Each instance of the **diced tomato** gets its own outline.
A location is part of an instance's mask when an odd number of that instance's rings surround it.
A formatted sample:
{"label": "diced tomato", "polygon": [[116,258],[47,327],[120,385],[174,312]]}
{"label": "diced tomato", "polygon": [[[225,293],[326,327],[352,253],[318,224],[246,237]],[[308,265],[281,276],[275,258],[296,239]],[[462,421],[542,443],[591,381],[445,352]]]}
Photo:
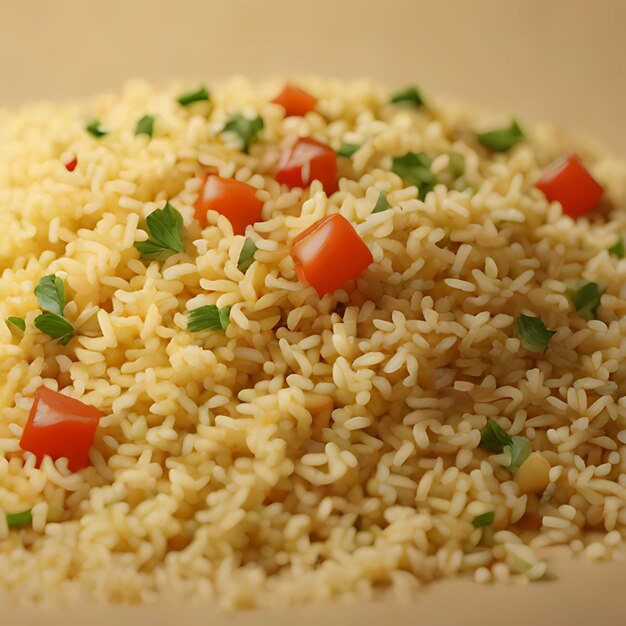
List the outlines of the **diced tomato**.
{"label": "diced tomato", "polygon": [[195,207],[195,216],[203,228],[207,223],[206,214],[208,210],[213,210],[227,217],[231,223],[235,235],[243,235],[247,226],[261,220],[263,202],[256,197],[257,190],[251,185],[232,179],[226,179],[214,174],[206,174]]}
{"label": "diced tomato", "polygon": [[88,454],[93,442],[100,418],[105,415],[95,408],[67,396],[41,386],[37,391],[20,443],[21,450],[30,451],[41,461],[46,454],[55,460],[64,457],[68,459],[68,465],[71,471],[75,472],[89,465]]}
{"label": "diced tomato", "polygon": [[573,218],[577,218],[591,211],[599,202],[603,194],[603,189],[590,174],[578,156],[573,154],[566,161],[557,167],[545,173],[536,185],[546,196],[549,202],[557,201],[562,205],[564,213]]}
{"label": "diced tomato", "polygon": [[342,286],[348,281],[358,278],[373,261],[371,252],[347,219],[339,214],[333,214],[323,218],[298,235],[294,240],[291,252],[299,279],[312,285],[321,297],[327,293],[331,293]]}
{"label": "diced tomato", "polygon": [[314,110],[318,100],[305,91],[292,85],[287,84],[283,90],[272,102],[281,105],[285,110],[285,116],[303,116],[307,113]]}
{"label": "diced tomato", "polygon": [[75,156],[70,160],[68,161],[64,164],[66,169],[70,172],[74,171],[77,165],[77,157]]}
{"label": "diced tomato", "polygon": [[320,180],[327,195],[329,196],[337,190],[337,155],[330,147],[312,138],[299,138],[293,147],[283,152],[279,162],[275,178],[277,182],[287,185],[290,189],[298,187],[305,188],[314,180]]}

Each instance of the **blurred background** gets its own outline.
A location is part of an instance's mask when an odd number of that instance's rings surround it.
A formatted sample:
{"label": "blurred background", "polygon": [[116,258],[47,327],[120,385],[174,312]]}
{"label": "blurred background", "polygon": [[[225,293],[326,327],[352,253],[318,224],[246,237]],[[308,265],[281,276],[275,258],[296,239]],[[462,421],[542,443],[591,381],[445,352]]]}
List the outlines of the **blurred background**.
{"label": "blurred background", "polygon": [[373,76],[394,85],[416,82],[427,92],[438,92],[592,133],[616,151],[626,155],[626,125],[620,119],[626,109],[626,81],[623,74],[626,57],[626,2],[622,0],[353,0],[18,0],[0,0],[0,107],[45,98],[75,98],[117,88],[125,79],[140,77],[161,82],[174,76],[209,80],[237,73],[260,78],[277,74],[317,73],[339,77]]}

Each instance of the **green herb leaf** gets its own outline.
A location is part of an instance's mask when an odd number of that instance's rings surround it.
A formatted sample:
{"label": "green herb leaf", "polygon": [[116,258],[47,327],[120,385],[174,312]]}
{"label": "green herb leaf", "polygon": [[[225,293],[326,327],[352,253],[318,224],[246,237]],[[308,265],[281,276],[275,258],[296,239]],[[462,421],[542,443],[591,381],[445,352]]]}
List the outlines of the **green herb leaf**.
{"label": "green herb leaf", "polygon": [[362,146],[358,144],[346,143],[342,143],[342,144],[338,151],[337,150],[337,155],[342,157],[349,158]]}
{"label": "green herb leaf", "polygon": [[584,317],[588,319],[593,319],[597,317],[597,310],[601,302],[601,297],[604,291],[597,283],[585,280],[581,280],[578,284],[576,288],[568,289],[567,292],[576,310]]}
{"label": "green herb leaf", "polygon": [[31,523],[32,519],[31,509],[23,512],[15,514],[7,514],[7,523],[9,527],[14,527],[23,526]]}
{"label": "green herb leaf", "polygon": [[99,120],[94,120],[86,126],[86,131],[96,138],[100,138],[106,136],[108,133],[108,131],[103,130],[101,124]]}
{"label": "green herb leaf", "polygon": [[193,310],[189,312],[187,329],[191,332],[198,332],[206,330],[226,330],[230,322],[230,306],[219,308],[215,305],[206,305]]}
{"label": "green herb leaf", "polygon": [[184,93],[177,98],[178,103],[183,106],[187,106],[193,103],[201,101],[207,101],[210,99],[210,95],[208,91],[203,84],[198,90]]}
{"label": "green herb leaf", "polygon": [[25,320],[22,318],[12,316],[5,319],[5,321],[10,331],[13,336],[19,339],[23,336],[26,328]]}
{"label": "green herb leaf", "polygon": [[512,442],[509,447],[511,458],[511,462],[508,468],[511,473],[515,474],[519,468],[529,456],[532,452],[532,447],[530,441],[524,437],[514,436],[512,438]]}
{"label": "green herb leaf", "polygon": [[420,200],[424,200],[428,192],[431,191],[438,182],[436,175],[431,170],[431,160],[426,153],[422,152],[418,153],[411,152],[407,152],[403,157],[393,157],[392,171],[407,182],[418,187]]}
{"label": "green herb leaf", "polygon": [[625,247],[624,241],[624,237],[620,235],[620,237],[616,243],[608,249],[609,254],[621,259],[624,258],[626,252]]}
{"label": "green herb leaf", "polygon": [[508,128],[497,129],[482,133],[477,134],[477,138],[482,145],[495,152],[503,152],[507,151],[524,139],[524,133],[517,121],[513,120]]}
{"label": "green herb leaf", "polygon": [[253,240],[247,237],[240,253],[238,261],[237,266],[240,271],[245,273],[249,268],[252,264],[254,260],[254,256],[257,250],[257,247]]}
{"label": "green herb leaf", "polygon": [[556,331],[548,330],[540,318],[520,314],[516,320],[516,328],[517,334],[523,346],[527,349],[533,352],[543,353],[545,352],[552,337]]}
{"label": "green herb leaf", "polygon": [[396,104],[405,103],[413,105],[415,107],[420,107],[424,105],[424,100],[420,91],[414,86],[410,86],[393,94],[390,99],[390,102]]}
{"label": "green herb leaf", "polygon": [[488,420],[485,426],[480,431],[481,437],[479,447],[485,449],[498,453],[502,452],[506,446],[510,446],[513,444],[513,440],[494,420]]}
{"label": "green herb leaf", "polygon": [[45,334],[55,339],[59,339],[60,345],[66,345],[71,339],[75,332],[75,328],[68,320],[61,316],[49,311],[45,311],[34,320],[35,327]]}
{"label": "green herb leaf", "polygon": [[147,218],[147,230],[149,237],[148,241],[135,243],[134,245],[144,259],[164,260],[175,254],[184,251],[183,236],[183,220],[181,214],[168,203],[164,208],[153,211]]}
{"label": "green herb leaf", "polygon": [[59,315],[63,315],[66,302],[65,297],[65,290],[63,280],[57,276],[53,274],[42,277],[38,284],[35,288],[34,293],[39,303],[40,307],[44,310],[50,311]]}
{"label": "green herb leaf", "polygon": [[371,213],[376,213],[381,212],[387,210],[391,208],[391,206],[387,199],[387,195],[385,191],[381,190],[374,208]]}
{"label": "green herb leaf", "polygon": [[143,134],[147,135],[151,138],[153,135],[155,117],[152,115],[146,114],[138,121],[136,127],[135,131],[135,135]]}
{"label": "green herb leaf", "polygon": [[492,512],[488,512],[477,516],[472,520],[472,524],[475,528],[479,528],[489,526],[493,524],[495,518],[495,514],[492,510]]}
{"label": "green herb leaf", "polygon": [[224,127],[223,131],[235,133],[242,140],[242,151],[247,154],[251,144],[258,141],[260,134],[264,127],[264,120],[259,116],[250,120],[238,113],[234,113]]}
{"label": "green herb leaf", "polygon": [[449,155],[449,166],[448,168],[453,178],[457,178],[463,175],[465,170],[465,161],[463,156],[459,153],[451,152]]}

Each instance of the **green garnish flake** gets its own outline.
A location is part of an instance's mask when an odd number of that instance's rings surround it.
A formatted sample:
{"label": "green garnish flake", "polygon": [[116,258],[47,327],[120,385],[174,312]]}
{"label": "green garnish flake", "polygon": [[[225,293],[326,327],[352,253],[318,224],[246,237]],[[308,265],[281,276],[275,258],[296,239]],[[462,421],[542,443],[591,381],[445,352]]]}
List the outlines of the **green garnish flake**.
{"label": "green garnish flake", "polygon": [[624,237],[620,235],[620,237],[616,243],[608,249],[609,254],[621,259],[624,258],[626,252],[625,247],[624,241]]}
{"label": "green garnish flake", "polygon": [[234,113],[224,127],[222,132],[232,132],[240,137],[242,144],[242,151],[247,154],[251,144],[259,141],[260,134],[264,127],[264,121],[262,117],[258,116],[252,119],[248,119],[239,113]]}
{"label": "green garnish flake", "polygon": [[585,280],[581,280],[578,284],[576,288],[568,289],[567,292],[576,310],[584,317],[588,319],[593,319],[597,318],[597,310],[601,302],[601,297],[604,291],[597,283]]}
{"label": "green garnish flake", "polygon": [[187,106],[193,103],[203,101],[207,101],[210,99],[210,95],[208,91],[203,84],[200,88],[195,91],[187,92],[181,95],[177,99],[178,103],[183,106]]}
{"label": "green garnish flake", "polygon": [[136,127],[135,131],[135,135],[144,134],[151,138],[153,136],[155,116],[146,114],[138,121]]}
{"label": "green garnish flake", "polygon": [[177,253],[184,252],[183,235],[183,219],[180,213],[167,202],[163,209],[156,209],[147,218],[147,232],[150,238],[146,241],[133,244],[144,259],[158,260],[162,261]]}
{"label": "green garnish flake", "polygon": [[230,306],[220,308],[215,305],[206,305],[193,310],[189,312],[187,329],[191,332],[198,332],[206,330],[226,330],[230,322]]}
{"label": "green garnish flake", "polygon": [[424,99],[419,89],[413,85],[402,90],[396,92],[390,97],[390,102],[394,104],[409,104],[417,108],[424,106]]}
{"label": "green garnish flake", "polygon": [[58,339],[61,345],[66,345],[74,335],[75,329],[73,325],[65,318],[55,313],[48,311],[43,311],[34,321],[35,327],[45,334],[55,339]]}
{"label": "green garnish flake", "polygon": [[540,353],[545,352],[552,337],[557,331],[547,329],[541,318],[520,314],[515,321],[517,334],[523,346],[530,351]]}
{"label": "green garnish flake", "polygon": [[13,316],[9,316],[5,321],[11,333],[15,338],[20,339],[23,335],[25,331],[26,327],[25,320],[22,318]]}
{"label": "green garnish flake", "polygon": [[460,154],[452,151],[449,155],[449,164],[448,168],[452,177],[456,179],[464,174],[465,168],[465,162],[464,157]]}
{"label": "green garnish flake", "polygon": [[86,129],[90,134],[96,138],[100,138],[105,136],[109,133],[103,129],[99,120],[94,120],[87,124]]}
{"label": "green garnish flake", "polygon": [[66,302],[64,283],[62,279],[54,274],[43,276],[34,291],[40,306],[43,310],[53,312],[60,316],[64,315],[63,314]]}
{"label": "green garnish flake", "polygon": [[500,453],[503,451],[506,446],[510,446],[513,444],[513,440],[494,420],[488,420],[485,426],[480,431],[481,437],[479,447],[493,452]]}
{"label": "green garnish flake", "polygon": [[241,272],[245,273],[249,268],[252,264],[254,260],[254,256],[258,248],[253,240],[249,238],[246,238],[238,259],[237,267]]}
{"label": "green garnish flake", "polygon": [[511,461],[508,467],[509,471],[513,474],[515,474],[519,468],[526,460],[532,452],[532,446],[529,440],[523,437],[513,436],[512,438],[512,442],[508,447],[511,457]]}
{"label": "green garnish flake", "polygon": [[9,527],[17,527],[27,525],[32,522],[32,516],[31,509],[23,512],[15,514],[7,514],[6,519]]}
{"label": "green garnish flake", "polygon": [[492,512],[488,512],[477,516],[472,520],[472,524],[475,528],[479,528],[488,526],[492,525],[495,519],[495,514],[492,510]]}
{"label": "green garnish flake", "polygon": [[430,170],[432,162],[425,152],[416,153],[412,152],[407,152],[404,156],[393,158],[392,171],[407,182],[418,187],[419,192],[418,196],[420,200],[424,200],[428,192],[431,191],[438,182],[437,176]]}
{"label": "green garnish flake", "polygon": [[390,203],[388,202],[387,195],[385,191],[381,190],[379,194],[378,198],[373,210],[372,209],[372,213],[378,213],[390,209],[391,207]]}
{"label": "green garnish flake", "polygon": [[496,152],[503,152],[507,151],[523,140],[525,136],[523,131],[516,120],[513,120],[508,128],[497,129],[477,134],[478,141],[484,146],[490,150]]}
{"label": "green garnish flake", "polygon": [[341,147],[337,151],[337,155],[346,158],[351,158],[354,153],[362,146],[358,144],[346,143],[345,142],[341,144]]}

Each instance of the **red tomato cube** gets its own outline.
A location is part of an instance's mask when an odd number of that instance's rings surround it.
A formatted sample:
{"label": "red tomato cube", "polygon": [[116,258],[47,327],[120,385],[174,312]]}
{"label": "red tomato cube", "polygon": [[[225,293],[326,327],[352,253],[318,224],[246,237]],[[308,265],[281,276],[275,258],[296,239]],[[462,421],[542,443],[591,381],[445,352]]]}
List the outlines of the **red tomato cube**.
{"label": "red tomato cube", "polygon": [[564,214],[573,218],[577,218],[591,211],[599,202],[603,194],[603,189],[589,173],[579,157],[573,154],[566,161],[557,167],[545,173],[536,185],[546,196],[549,202],[558,201],[562,206]]}
{"label": "red tomato cube", "polygon": [[75,472],[89,465],[88,454],[93,442],[100,418],[105,415],[96,408],[45,387],[40,387],[35,394],[34,402],[21,438],[20,444],[21,450],[29,451],[36,455],[39,462],[47,455],[55,460],[64,457],[68,459],[68,465],[71,471]]}
{"label": "red tomato cube", "polygon": [[276,181],[291,188],[306,188],[315,178],[321,182],[325,191],[329,196],[337,190],[337,156],[334,150],[328,146],[312,138],[299,138],[292,147],[284,151],[280,159],[275,177]]}
{"label": "red tomato cube", "polygon": [[226,179],[214,174],[206,174],[195,205],[195,216],[203,228],[207,223],[206,214],[208,210],[213,210],[225,216],[230,221],[235,235],[243,235],[247,226],[261,220],[263,202],[256,197],[257,189],[250,185],[234,179]]}
{"label": "red tomato cube", "polygon": [[309,227],[294,239],[291,254],[296,264],[297,276],[303,281],[312,285],[321,297],[328,293],[332,293],[349,281],[358,278],[373,261],[371,252],[347,219],[339,214],[333,214],[323,218]]}
{"label": "red tomato cube", "polygon": [[281,105],[285,110],[285,116],[303,116],[307,113],[314,110],[317,102],[315,98],[305,91],[292,85],[287,84],[282,91],[272,102]]}

